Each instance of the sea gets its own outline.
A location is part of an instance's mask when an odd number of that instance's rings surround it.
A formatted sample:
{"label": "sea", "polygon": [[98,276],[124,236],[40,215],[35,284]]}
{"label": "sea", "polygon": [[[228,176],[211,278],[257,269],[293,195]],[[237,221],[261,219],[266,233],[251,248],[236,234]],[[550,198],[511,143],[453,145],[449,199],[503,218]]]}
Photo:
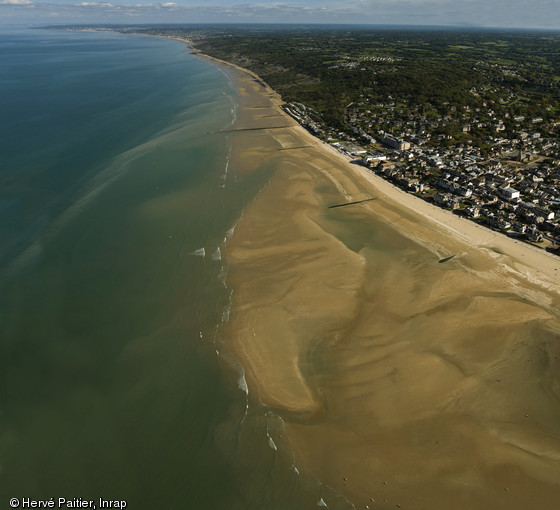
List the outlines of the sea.
{"label": "sea", "polygon": [[241,178],[230,160],[231,145],[228,131],[235,123],[237,94],[227,74],[212,63],[192,54],[185,43],[167,39],[110,33],[2,27],[0,31],[0,391],[0,504],[7,507],[13,497],[22,504],[62,498],[76,506],[82,501],[119,501],[134,509],[270,509],[353,508],[344,498],[324,485],[300,465],[283,437],[283,421],[248,391],[243,369],[228,351],[226,334],[231,296],[223,250],[245,210],[270,177],[266,169]]}

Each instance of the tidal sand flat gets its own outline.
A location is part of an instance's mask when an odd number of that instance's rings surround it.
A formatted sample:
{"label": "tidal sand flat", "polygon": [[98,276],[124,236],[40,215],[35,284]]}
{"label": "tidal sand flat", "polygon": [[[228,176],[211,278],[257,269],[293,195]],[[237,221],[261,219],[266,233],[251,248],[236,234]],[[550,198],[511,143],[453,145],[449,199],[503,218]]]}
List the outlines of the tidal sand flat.
{"label": "tidal sand flat", "polygon": [[[560,495],[560,373],[559,260],[469,223],[402,193],[311,136],[279,109],[280,99],[253,76],[229,67],[241,96],[236,131],[232,135],[234,165],[239,173],[271,171],[270,181],[247,209],[227,246],[228,282],[234,290],[227,342],[245,369],[250,393],[284,419],[286,438],[294,453],[296,466],[312,471],[321,481],[348,497],[357,508],[554,509]],[[330,206],[368,200],[343,207]]]}

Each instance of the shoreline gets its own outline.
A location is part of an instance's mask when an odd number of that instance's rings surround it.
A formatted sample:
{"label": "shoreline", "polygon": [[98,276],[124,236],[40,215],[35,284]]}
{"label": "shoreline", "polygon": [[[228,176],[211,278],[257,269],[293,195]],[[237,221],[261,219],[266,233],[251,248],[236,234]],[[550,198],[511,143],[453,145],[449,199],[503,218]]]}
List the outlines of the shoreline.
{"label": "shoreline", "polygon": [[[560,414],[558,410],[560,375],[560,328],[558,282],[560,260],[545,252],[465,220],[400,190],[309,133],[281,109],[281,97],[252,72],[198,52],[192,52],[224,69],[238,93],[238,117],[231,133],[234,169],[242,178],[267,167],[272,179],[247,208],[227,245],[228,281],[234,292],[226,343],[245,371],[250,395],[284,419],[286,437],[298,467],[310,470],[322,482],[350,499],[358,507],[434,509],[554,508],[560,489]],[[331,210],[330,205],[375,197],[374,201]]]}
{"label": "shoreline", "polygon": [[[386,198],[412,211],[420,212],[424,218],[428,218],[436,225],[448,230],[452,235],[456,235],[473,246],[484,248],[492,242],[501,248],[510,249],[511,253],[503,253],[517,259],[529,255],[528,250],[539,256],[543,256],[553,261],[549,263],[545,263],[543,258],[540,262],[545,266],[543,273],[550,277],[558,276],[550,271],[560,270],[560,257],[550,253],[541,248],[519,240],[513,239],[502,233],[488,228],[454,214],[450,211],[427,202],[421,198],[406,192],[384,179],[365,167],[355,163],[359,159],[354,159],[342,153],[334,147],[314,136],[284,111],[281,106],[284,102],[276,91],[269,86],[262,78],[252,71],[232,63],[205,54],[196,48],[191,40],[184,38],[131,32],[124,35],[136,35],[166,39],[182,42],[190,49],[192,54],[214,63],[217,67],[225,71],[232,80],[232,88],[239,89],[234,76],[226,71],[234,70],[255,80],[259,83],[270,97],[279,116],[286,120],[299,131],[301,138],[306,138],[311,144],[324,149],[339,159],[340,163],[344,165],[356,175],[357,179],[367,181],[377,190],[383,193],[381,199]],[[524,259],[523,263],[528,264],[533,270],[540,264],[533,260]],[[115,30],[115,34],[124,34]]]}
{"label": "shoreline", "polygon": [[[294,123],[293,127],[299,131],[301,138],[306,138],[309,142],[323,148],[339,159],[341,163],[354,173],[358,179],[365,180],[372,184],[374,188],[383,194],[382,198],[386,198],[410,210],[421,214],[438,226],[448,230],[451,235],[455,235],[468,242],[474,247],[485,248],[492,244],[505,250],[504,254],[516,259],[521,263],[520,257],[527,257],[522,264],[528,264],[530,268],[538,272],[542,272],[549,277],[559,276],[553,271],[560,271],[560,258],[540,248],[525,242],[513,239],[502,233],[488,228],[458,216],[449,211],[427,202],[421,198],[407,193],[363,166],[355,163],[357,160],[340,152],[335,148],[311,134],[307,130],[288,115],[281,107],[283,102],[278,93],[274,90],[255,73],[239,66],[205,54],[191,47],[193,43],[187,39],[171,38],[185,43],[193,49],[192,53],[213,62],[218,66],[233,69],[249,76],[262,84],[267,93],[275,96],[274,105],[285,119]],[[530,256],[534,254],[542,259],[538,261]],[[557,283],[546,281],[547,288],[551,283],[557,285]],[[545,266],[537,271],[537,266]]]}

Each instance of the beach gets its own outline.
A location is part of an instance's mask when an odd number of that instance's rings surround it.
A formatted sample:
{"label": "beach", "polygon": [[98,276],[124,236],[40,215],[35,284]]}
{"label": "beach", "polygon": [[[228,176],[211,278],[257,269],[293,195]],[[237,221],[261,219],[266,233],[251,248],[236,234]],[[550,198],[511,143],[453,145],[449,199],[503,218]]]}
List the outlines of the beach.
{"label": "beach", "polygon": [[182,42],[101,31],[14,28],[1,29],[0,49],[9,80],[0,80],[7,113],[0,120],[1,169],[0,336],[2,385],[0,438],[0,493],[5,500],[44,502],[54,499],[126,501],[128,508],[181,508],[247,510],[386,508],[441,509],[553,509],[560,494],[559,259],[480,227],[399,190],[308,133],[281,109],[282,99],[254,73],[200,55]]}
{"label": "beach", "polygon": [[[475,508],[555,508],[560,491],[560,382],[559,259],[464,220],[399,190],[314,137],[281,110],[281,99],[255,76],[243,69],[217,62],[231,77],[239,94],[238,120],[232,131],[233,163],[239,175],[273,169],[272,178],[244,213],[225,251],[233,300],[226,342],[245,370],[250,395],[282,417],[288,441],[298,466],[347,497],[358,508],[470,509]],[[329,206],[369,199],[364,203],[335,208]]]}

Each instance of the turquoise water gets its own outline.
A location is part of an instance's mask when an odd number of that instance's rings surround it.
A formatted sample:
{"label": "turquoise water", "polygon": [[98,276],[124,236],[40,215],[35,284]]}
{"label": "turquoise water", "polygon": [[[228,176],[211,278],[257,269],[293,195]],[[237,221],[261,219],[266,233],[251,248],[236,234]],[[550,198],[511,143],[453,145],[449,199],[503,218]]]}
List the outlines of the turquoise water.
{"label": "turquoise water", "polygon": [[222,324],[227,320],[231,291],[227,286],[227,266],[220,253],[246,206],[270,177],[267,168],[241,180],[229,162],[229,135],[216,132],[233,124],[236,96],[225,73],[191,54],[186,46],[176,41],[111,34],[5,29],[0,32],[0,241],[0,500],[4,506],[11,497],[38,499],[55,497],[127,500],[129,508],[222,509],[285,509],[316,508],[322,497],[333,508],[347,508],[347,503],[295,465],[289,447],[281,442],[282,421],[247,396],[242,371],[225,349]]}

